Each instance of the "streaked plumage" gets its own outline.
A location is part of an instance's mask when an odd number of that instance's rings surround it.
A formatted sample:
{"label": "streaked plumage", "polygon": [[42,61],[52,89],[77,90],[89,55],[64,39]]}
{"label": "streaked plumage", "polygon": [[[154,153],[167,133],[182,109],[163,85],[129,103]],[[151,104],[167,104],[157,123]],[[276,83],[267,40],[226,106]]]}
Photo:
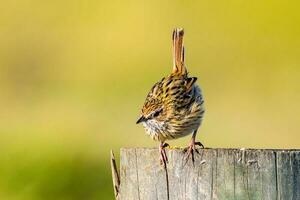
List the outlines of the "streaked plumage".
{"label": "streaked plumage", "polygon": [[172,73],[161,80],[154,85],[148,94],[142,109],[141,115],[137,123],[142,123],[148,135],[153,139],[161,142],[162,147],[165,141],[182,137],[187,135],[193,132],[193,146],[191,150],[195,149],[195,139],[196,133],[202,121],[204,110],[204,101],[199,87],[196,83],[197,77],[189,77],[187,70],[184,64],[183,29],[175,29],[173,32],[173,53],[174,63]]}

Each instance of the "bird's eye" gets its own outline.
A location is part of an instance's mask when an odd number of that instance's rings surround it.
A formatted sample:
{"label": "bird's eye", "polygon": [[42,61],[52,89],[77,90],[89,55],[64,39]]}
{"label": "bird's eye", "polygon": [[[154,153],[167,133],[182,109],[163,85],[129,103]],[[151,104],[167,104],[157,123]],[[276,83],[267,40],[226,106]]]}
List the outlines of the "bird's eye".
{"label": "bird's eye", "polygon": [[161,113],[162,109],[160,109],[156,111],[152,114],[152,117],[156,117]]}
{"label": "bird's eye", "polygon": [[153,115],[153,117],[157,117],[159,114],[159,112],[155,112]]}

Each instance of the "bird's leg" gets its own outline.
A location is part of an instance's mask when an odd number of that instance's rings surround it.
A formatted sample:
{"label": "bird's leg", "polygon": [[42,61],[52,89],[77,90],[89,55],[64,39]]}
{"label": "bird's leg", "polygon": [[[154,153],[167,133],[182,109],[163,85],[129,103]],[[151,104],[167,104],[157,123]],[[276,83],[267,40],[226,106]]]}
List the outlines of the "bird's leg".
{"label": "bird's leg", "polygon": [[197,132],[197,131],[196,129],[193,133],[192,138],[188,147],[184,149],[184,152],[187,152],[186,161],[186,163],[191,155],[192,159],[193,165],[195,160],[194,157],[194,151],[198,153],[199,154],[198,150],[196,149],[196,145],[200,146],[200,147],[204,148],[204,146],[201,142],[197,142],[195,141]]}
{"label": "bird's leg", "polygon": [[165,147],[168,147],[169,145],[169,144],[162,142],[161,142],[159,146],[160,158],[160,163],[166,165],[167,162],[168,164],[168,159],[166,154]]}

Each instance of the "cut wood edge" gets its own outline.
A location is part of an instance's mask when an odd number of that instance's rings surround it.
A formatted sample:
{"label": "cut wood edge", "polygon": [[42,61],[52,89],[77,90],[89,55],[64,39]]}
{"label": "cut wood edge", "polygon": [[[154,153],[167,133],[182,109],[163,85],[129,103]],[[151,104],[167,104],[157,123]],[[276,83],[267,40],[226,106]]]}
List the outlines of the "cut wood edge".
{"label": "cut wood edge", "polygon": [[117,200],[118,198],[120,183],[120,179],[116,163],[115,157],[112,149],[111,152],[111,164],[112,176],[113,184],[115,199]]}

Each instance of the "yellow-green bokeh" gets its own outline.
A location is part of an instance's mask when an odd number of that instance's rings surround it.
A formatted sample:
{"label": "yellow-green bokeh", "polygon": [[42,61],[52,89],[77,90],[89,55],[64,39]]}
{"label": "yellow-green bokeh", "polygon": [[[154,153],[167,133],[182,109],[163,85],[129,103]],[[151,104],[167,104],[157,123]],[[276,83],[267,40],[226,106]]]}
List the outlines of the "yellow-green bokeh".
{"label": "yellow-green bokeh", "polygon": [[[205,96],[207,112],[198,136],[205,145],[211,147],[291,148],[300,148],[300,8],[298,1],[243,1],[239,0],[221,1],[88,1],[81,0],[63,1],[13,0],[1,2],[0,15],[0,145],[0,199],[14,200],[33,199],[113,199],[109,165],[109,150],[113,149],[117,152],[121,146],[156,146],[157,144],[145,136],[143,128],[135,123],[147,92],[153,84],[171,71],[171,32],[174,27],[185,27],[186,63],[191,75],[198,77]],[[177,141],[172,141],[170,145],[185,145],[190,138],[186,137]]]}

